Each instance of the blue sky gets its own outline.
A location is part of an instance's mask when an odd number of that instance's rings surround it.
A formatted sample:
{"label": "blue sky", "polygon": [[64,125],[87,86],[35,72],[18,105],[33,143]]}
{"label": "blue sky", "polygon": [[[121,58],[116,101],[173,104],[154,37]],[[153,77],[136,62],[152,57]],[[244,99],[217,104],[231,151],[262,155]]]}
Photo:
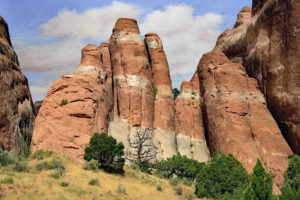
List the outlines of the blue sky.
{"label": "blue sky", "polygon": [[172,0],[124,0],[120,1],[94,0],[0,0],[0,15],[8,22],[13,45],[19,57],[22,70],[28,78],[34,101],[43,99],[53,82],[64,74],[74,72],[80,61],[80,49],[88,43],[99,44],[103,41],[108,41],[112,27],[118,17],[133,17],[138,20],[142,34],[149,32],[157,32],[162,39],[169,63],[174,88],[180,86],[181,81],[190,79],[202,54],[210,50],[214,45],[218,35],[227,28],[231,28],[235,22],[238,12],[245,6],[251,6],[252,0],[192,0],[188,1]]}

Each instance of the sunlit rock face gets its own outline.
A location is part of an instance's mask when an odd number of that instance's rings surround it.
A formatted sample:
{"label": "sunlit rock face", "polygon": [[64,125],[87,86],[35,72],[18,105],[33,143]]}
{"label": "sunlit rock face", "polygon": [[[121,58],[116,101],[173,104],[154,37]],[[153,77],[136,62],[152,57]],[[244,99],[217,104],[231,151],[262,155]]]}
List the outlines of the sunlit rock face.
{"label": "sunlit rock face", "polygon": [[183,155],[187,155],[188,157],[192,158],[201,162],[206,162],[209,158],[209,151],[207,147],[202,117],[202,99],[200,93],[200,85],[199,80],[197,72],[190,81],[185,81],[181,84],[180,93],[176,100],[176,126],[177,138],[178,152]]}
{"label": "sunlit rock face", "polygon": [[112,89],[111,80],[109,83],[109,76],[111,76],[111,68],[107,67],[100,58],[101,52],[105,58],[109,57],[108,47],[104,45],[98,47],[94,45],[89,45],[82,49],[82,57],[81,62],[75,73],[65,75],[60,79],[55,82],[52,86],[43,102],[36,119],[36,123],[33,134],[31,149],[35,151],[39,149],[51,150],[68,156],[77,161],[82,161],[85,147],[89,142],[91,136],[96,132],[107,132],[110,115],[112,108]]}
{"label": "sunlit rock face", "polygon": [[35,117],[32,100],[28,85],[27,79],[21,71],[19,64],[18,58],[11,43],[7,24],[4,19],[0,16],[0,148],[18,154],[22,152],[30,145],[34,123]]}
{"label": "sunlit rock face", "polygon": [[277,1],[275,0],[255,0],[253,3],[253,9],[248,8],[244,8],[239,15],[237,25],[231,30],[225,31],[220,37],[215,48],[224,52],[233,61],[238,60],[242,63],[250,76],[256,78],[260,87],[264,94],[269,108],[295,153],[300,154],[300,66],[300,33],[300,2],[296,0]]}
{"label": "sunlit rock face", "polygon": [[231,62],[224,54],[218,51],[214,51],[204,55],[199,63],[197,72],[199,76],[200,82],[201,94],[203,98],[203,112],[204,124],[209,142],[209,148],[212,153],[219,152],[232,153],[244,166],[250,173],[256,163],[257,158],[261,158],[268,170],[275,174],[274,182],[278,185],[282,184],[284,180],[283,174],[288,164],[288,156],[293,153],[284,138],[279,128],[268,109],[266,103],[264,96],[259,89],[257,82],[254,78],[248,77],[244,67],[239,64]]}

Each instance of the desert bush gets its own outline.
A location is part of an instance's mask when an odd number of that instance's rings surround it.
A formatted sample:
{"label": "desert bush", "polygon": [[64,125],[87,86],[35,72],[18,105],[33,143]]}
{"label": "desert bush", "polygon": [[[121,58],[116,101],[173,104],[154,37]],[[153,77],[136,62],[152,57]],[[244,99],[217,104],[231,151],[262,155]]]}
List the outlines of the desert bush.
{"label": "desert bush", "polygon": [[83,168],[84,170],[88,170],[97,171],[99,167],[98,162],[98,161],[93,159],[89,161],[87,161],[84,163]]}
{"label": "desert bush", "polygon": [[15,161],[15,157],[7,151],[5,150],[0,150],[0,166],[6,166],[14,163]]}
{"label": "desert bush", "polygon": [[156,190],[161,191],[163,191],[163,188],[161,184],[157,184],[159,185],[156,185]]}
{"label": "desert bush", "polygon": [[178,195],[182,195],[182,187],[177,187],[173,190],[175,190],[175,194]]}
{"label": "desert bush", "polygon": [[14,165],[12,169],[13,169],[13,171],[21,172],[25,172],[28,171],[28,167],[27,162],[26,160],[21,160],[17,161]]}
{"label": "desert bush", "polygon": [[169,180],[169,184],[173,186],[178,186],[179,182],[179,179],[177,178],[172,178]]}
{"label": "desert bush", "polygon": [[66,187],[69,186],[69,182],[65,181],[61,181],[63,182],[60,182],[60,184],[62,187]]}
{"label": "desert bush", "polygon": [[65,171],[62,169],[59,168],[55,170],[56,171],[50,174],[49,173],[49,177],[51,177],[57,179],[63,176],[64,176]]}
{"label": "desert bush", "polygon": [[103,133],[99,134],[100,133],[95,133],[91,138],[89,145],[85,148],[85,152],[84,159],[88,161],[92,160],[93,159],[98,161],[98,163],[99,167],[103,169],[107,172],[120,173],[124,173],[124,172],[123,168],[125,163],[125,159],[123,158],[124,154],[124,145],[121,143],[117,143],[116,139]]}
{"label": "desert bush", "polygon": [[186,156],[177,155],[170,158],[166,160],[161,161],[154,164],[153,168],[157,169],[156,170],[155,174],[161,177],[168,178],[174,177],[174,176],[178,177],[182,179],[185,178],[192,181],[196,178],[197,175],[200,171],[205,165],[205,163],[201,163],[195,160],[187,158]]}
{"label": "desert bush", "polygon": [[65,105],[68,104],[68,100],[66,99],[62,99],[61,101],[61,105]]}
{"label": "desert bush", "polygon": [[38,150],[34,152],[31,157],[33,159],[41,160],[49,157],[54,153],[51,151]]}
{"label": "desert bush", "polygon": [[233,194],[234,190],[241,187],[245,187],[249,182],[249,177],[246,171],[243,167],[241,163],[237,160],[230,153],[227,157],[224,153],[219,153],[214,155],[212,159],[208,162],[206,166],[202,168],[198,175],[196,179],[196,190],[195,192],[198,197],[217,198],[227,193],[229,194]]}
{"label": "desert bush", "polygon": [[118,194],[122,194],[126,195],[126,190],[124,186],[120,184],[119,186],[118,184],[117,191]]}
{"label": "desert bush", "polygon": [[0,183],[7,184],[13,184],[14,183],[14,179],[10,177],[7,177],[3,179],[0,181]]}
{"label": "desert bush", "polygon": [[98,178],[94,178],[89,181],[89,185],[99,185],[99,179]]}

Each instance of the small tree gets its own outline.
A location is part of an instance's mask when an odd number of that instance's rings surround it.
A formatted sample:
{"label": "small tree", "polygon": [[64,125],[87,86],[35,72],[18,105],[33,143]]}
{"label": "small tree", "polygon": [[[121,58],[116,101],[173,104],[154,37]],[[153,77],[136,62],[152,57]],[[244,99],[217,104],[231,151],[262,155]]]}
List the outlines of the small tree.
{"label": "small tree", "polygon": [[274,199],[274,195],[272,193],[272,188],[273,184],[272,175],[265,170],[260,159],[258,159],[256,164],[253,170],[253,173],[251,177],[251,188],[249,188],[248,192],[245,193],[245,196],[253,196],[254,193],[256,197],[257,198],[253,197],[253,199],[264,200],[270,200]]}
{"label": "small tree", "polygon": [[202,168],[198,175],[196,179],[196,190],[195,192],[198,197],[219,198],[223,195],[227,193],[230,195],[234,193],[234,190],[240,188],[244,189],[249,182],[249,177],[246,170],[243,167],[241,163],[237,160],[230,153],[227,157],[224,153],[217,153],[206,166]]}
{"label": "small tree", "polygon": [[180,92],[177,88],[173,88],[173,91],[174,99],[175,101]]}
{"label": "small tree", "polygon": [[128,136],[128,143],[130,148],[128,149],[127,154],[127,159],[134,162],[138,162],[137,163],[141,169],[143,166],[156,158],[156,155],[155,146],[153,145],[151,133],[149,129],[138,129],[132,136]]}
{"label": "small tree", "polygon": [[104,133],[98,134],[100,133],[96,133],[91,137],[89,145],[85,148],[85,152],[84,159],[88,161],[92,160],[93,159],[98,161],[99,167],[104,169],[105,171],[109,172],[122,173],[124,172],[123,168],[125,163],[125,159],[123,158],[124,152],[124,146],[121,142],[117,143],[116,139],[110,136],[108,136]]}

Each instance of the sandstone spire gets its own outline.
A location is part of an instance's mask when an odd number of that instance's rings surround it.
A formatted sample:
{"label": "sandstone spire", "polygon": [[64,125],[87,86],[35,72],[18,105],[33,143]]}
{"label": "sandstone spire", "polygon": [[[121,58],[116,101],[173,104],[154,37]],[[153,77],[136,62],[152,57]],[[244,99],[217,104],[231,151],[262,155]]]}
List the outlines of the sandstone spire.
{"label": "sandstone spire", "polygon": [[149,63],[147,51],[144,43],[139,33],[139,28],[135,19],[121,18],[116,23],[109,44],[109,49],[111,56],[111,60],[113,71],[114,103],[114,109],[112,121],[110,122],[109,129],[109,134],[121,141],[127,146],[127,142],[128,136],[133,134],[139,129],[147,128],[152,130],[153,126],[153,103],[154,99],[151,67]]}
{"label": "sandstone spire", "polygon": [[172,84],[170,76],[169,68],[166,56],[164,52],[162,42],[158,35],[154,33],[149,33],[145,35],[145,41],[149,55],[152,72],[154,88],[154,139],[155,143],[158,148],[158,153],[157,157],[166,159],[176,154],[176,137],[175,133],[174,102],[174,96],[172,90]]}
{"label": "sandstone spire", "polygon": [[176,100],[176,123],[177,141],[178,151],[181,155],[185,155],[201,162],[206,162],[209,158],[209,151],[207,147],[206,142],[202,119],[202,110],[201,112],[202,103],[200,93],[200,88],[198,74],[196,73],[190,81],[185,81],[181,84],[180,93]]}

